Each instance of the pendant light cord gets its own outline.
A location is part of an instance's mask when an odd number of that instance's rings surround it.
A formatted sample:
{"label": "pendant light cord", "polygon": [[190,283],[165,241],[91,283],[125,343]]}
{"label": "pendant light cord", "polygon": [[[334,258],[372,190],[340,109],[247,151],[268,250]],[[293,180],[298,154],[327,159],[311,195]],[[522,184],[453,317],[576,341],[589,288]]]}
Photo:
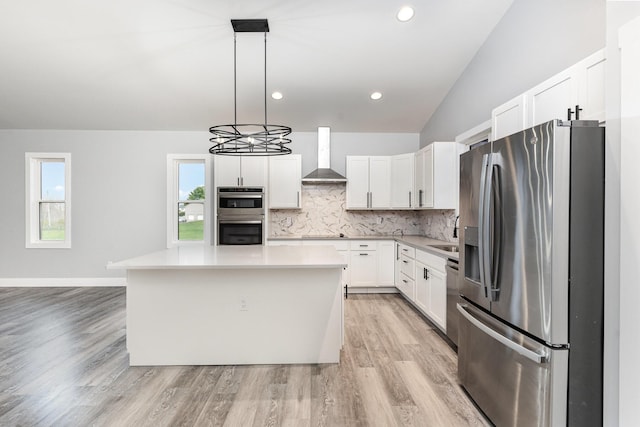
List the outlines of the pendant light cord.
{"label": "pendant light cord", "polygon": [[268,122],[267,119],[267,76],[266,78],[267,70],[267,33],[265,30],[264,35],[264,111],[265,119],[264,117],[265,128],[265,130]]}
{"label": "pendant light cord", "polygon": [[237,50],[236,44],[237,46],[236,32],[234,32],[234,125],[236,125],[236,133],[238,132],[237,129],[237,52],[236,54]]}

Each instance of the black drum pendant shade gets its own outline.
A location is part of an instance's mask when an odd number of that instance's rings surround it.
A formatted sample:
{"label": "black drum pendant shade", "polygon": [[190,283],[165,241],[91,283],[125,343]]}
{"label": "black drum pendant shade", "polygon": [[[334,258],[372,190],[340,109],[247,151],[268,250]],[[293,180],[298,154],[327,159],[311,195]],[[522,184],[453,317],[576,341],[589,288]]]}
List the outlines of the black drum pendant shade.
{"label": "black drum pendant shade", "polygon": [[[209,139],[214,145],[209,149],[210,153],[220,155],[261,156],[284,155],[291,153],[291,149],[286,146],[292,140],[286,137],[292,132],[290,127],[282,125],[268,124],[267,117],[267,88],[266,75],[267,43],[268,21],[264,19],[248,19],[240,20],[232,19],[231,21],[234,32],[234,123],[211,126],[209,130],[213,136]],[[237,115],[236,36],[238,32],[264,32],[264,124],[237,124]]]}

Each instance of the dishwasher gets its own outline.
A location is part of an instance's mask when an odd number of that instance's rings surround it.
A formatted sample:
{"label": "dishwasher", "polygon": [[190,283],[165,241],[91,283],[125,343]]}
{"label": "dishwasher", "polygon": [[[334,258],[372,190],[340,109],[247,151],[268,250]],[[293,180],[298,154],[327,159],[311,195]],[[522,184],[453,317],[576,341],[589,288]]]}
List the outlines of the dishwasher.
{"label": "dishwasher", "polygon": [[446,333],[449,339],[452,341],[456,348],[458,343],[458,314],[456,306],[459,297],[458,282],[458,260],[450,258],[448,258],[446,266],[446,276],[447,296],[446,301],[447,305],[446,320]]}

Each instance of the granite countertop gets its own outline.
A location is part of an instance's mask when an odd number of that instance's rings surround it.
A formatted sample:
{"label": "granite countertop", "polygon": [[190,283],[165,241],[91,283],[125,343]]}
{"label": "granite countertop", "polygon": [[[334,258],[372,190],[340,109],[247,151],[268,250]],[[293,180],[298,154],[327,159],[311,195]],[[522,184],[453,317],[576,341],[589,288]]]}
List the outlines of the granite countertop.
{"label": "granite countertop", "polygon": [[351,235],[342,237],[338,235],[313,235],[295,236],[271,236],[267,240],[279,241],[286,240],[377,240],[393,240],[413,247],[417,249],[424,250],[445,258],[459,259],[459,252],[451,252],[440,249],[434,246],[458,246],[458,242],[449,242],[416,235],[367,235],[357,236]]}
{"label": "granite countertop", "polygon": [[219,246],[196,245],[176,247],[113,263],[107,265],[107,269],[249,269],[256,268],[260,269],[279,268],[345,268],[346,264],[335,248],[328,246],[308,246],[304,247],[251,245],[245,246]]}

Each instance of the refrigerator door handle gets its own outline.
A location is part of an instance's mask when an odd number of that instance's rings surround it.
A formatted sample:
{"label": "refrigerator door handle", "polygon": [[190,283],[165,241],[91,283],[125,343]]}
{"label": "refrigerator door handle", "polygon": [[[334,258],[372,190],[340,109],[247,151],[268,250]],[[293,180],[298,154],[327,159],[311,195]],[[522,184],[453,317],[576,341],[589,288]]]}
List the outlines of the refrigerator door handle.
{"label": "refrigerator door handle", "polygon": [[530,360],[539,364],[546,363],[548,360],[547,355],[538,353],[528,349],[514,342],[490,328],[476,318],[466,310],[466,304],[464,305],[457,303],[456,307],[462,316],[480,330],[507,347]]}
{"label": "refrigerator door handle", "polygon": [[502,225],[503,221],[502,214],[502,201],[501,197],[502,191],[501,187],[502,183],[500,172],[502,165],[502,158],[500,154],[494,153],[491,158],[491,162],[489,172],[489,182],[488,187],[490,188],[488,200],[484,200],[488,205],[491,201],[490,195],[493,194],[494,208],[494,216],[487,222],[490,224],[488,230],[493,230],[493,238],[489,244],[491,244],[491,253],[487,257],[489,265],[488,276],[489,280],[487,284],[489,295],[491,301],[498,301],[500,289],[498,286],[498,274],[499,264],[502,254],[501,242],[502,238]]}
{"label": "refrigerator door handle", "polygon": [[489,260],[491,255],[489,248],[489,236],[490,228],[489,207],[491,191],[491,187],[490,183],[492,172],[492,153],[482,155],[482,167],[481,172],[478,217],[478,241],[479,271],[480,281],[484,289],[484,294],[488,299],[489,295],[488,289],[491,279],[491,273]]}

